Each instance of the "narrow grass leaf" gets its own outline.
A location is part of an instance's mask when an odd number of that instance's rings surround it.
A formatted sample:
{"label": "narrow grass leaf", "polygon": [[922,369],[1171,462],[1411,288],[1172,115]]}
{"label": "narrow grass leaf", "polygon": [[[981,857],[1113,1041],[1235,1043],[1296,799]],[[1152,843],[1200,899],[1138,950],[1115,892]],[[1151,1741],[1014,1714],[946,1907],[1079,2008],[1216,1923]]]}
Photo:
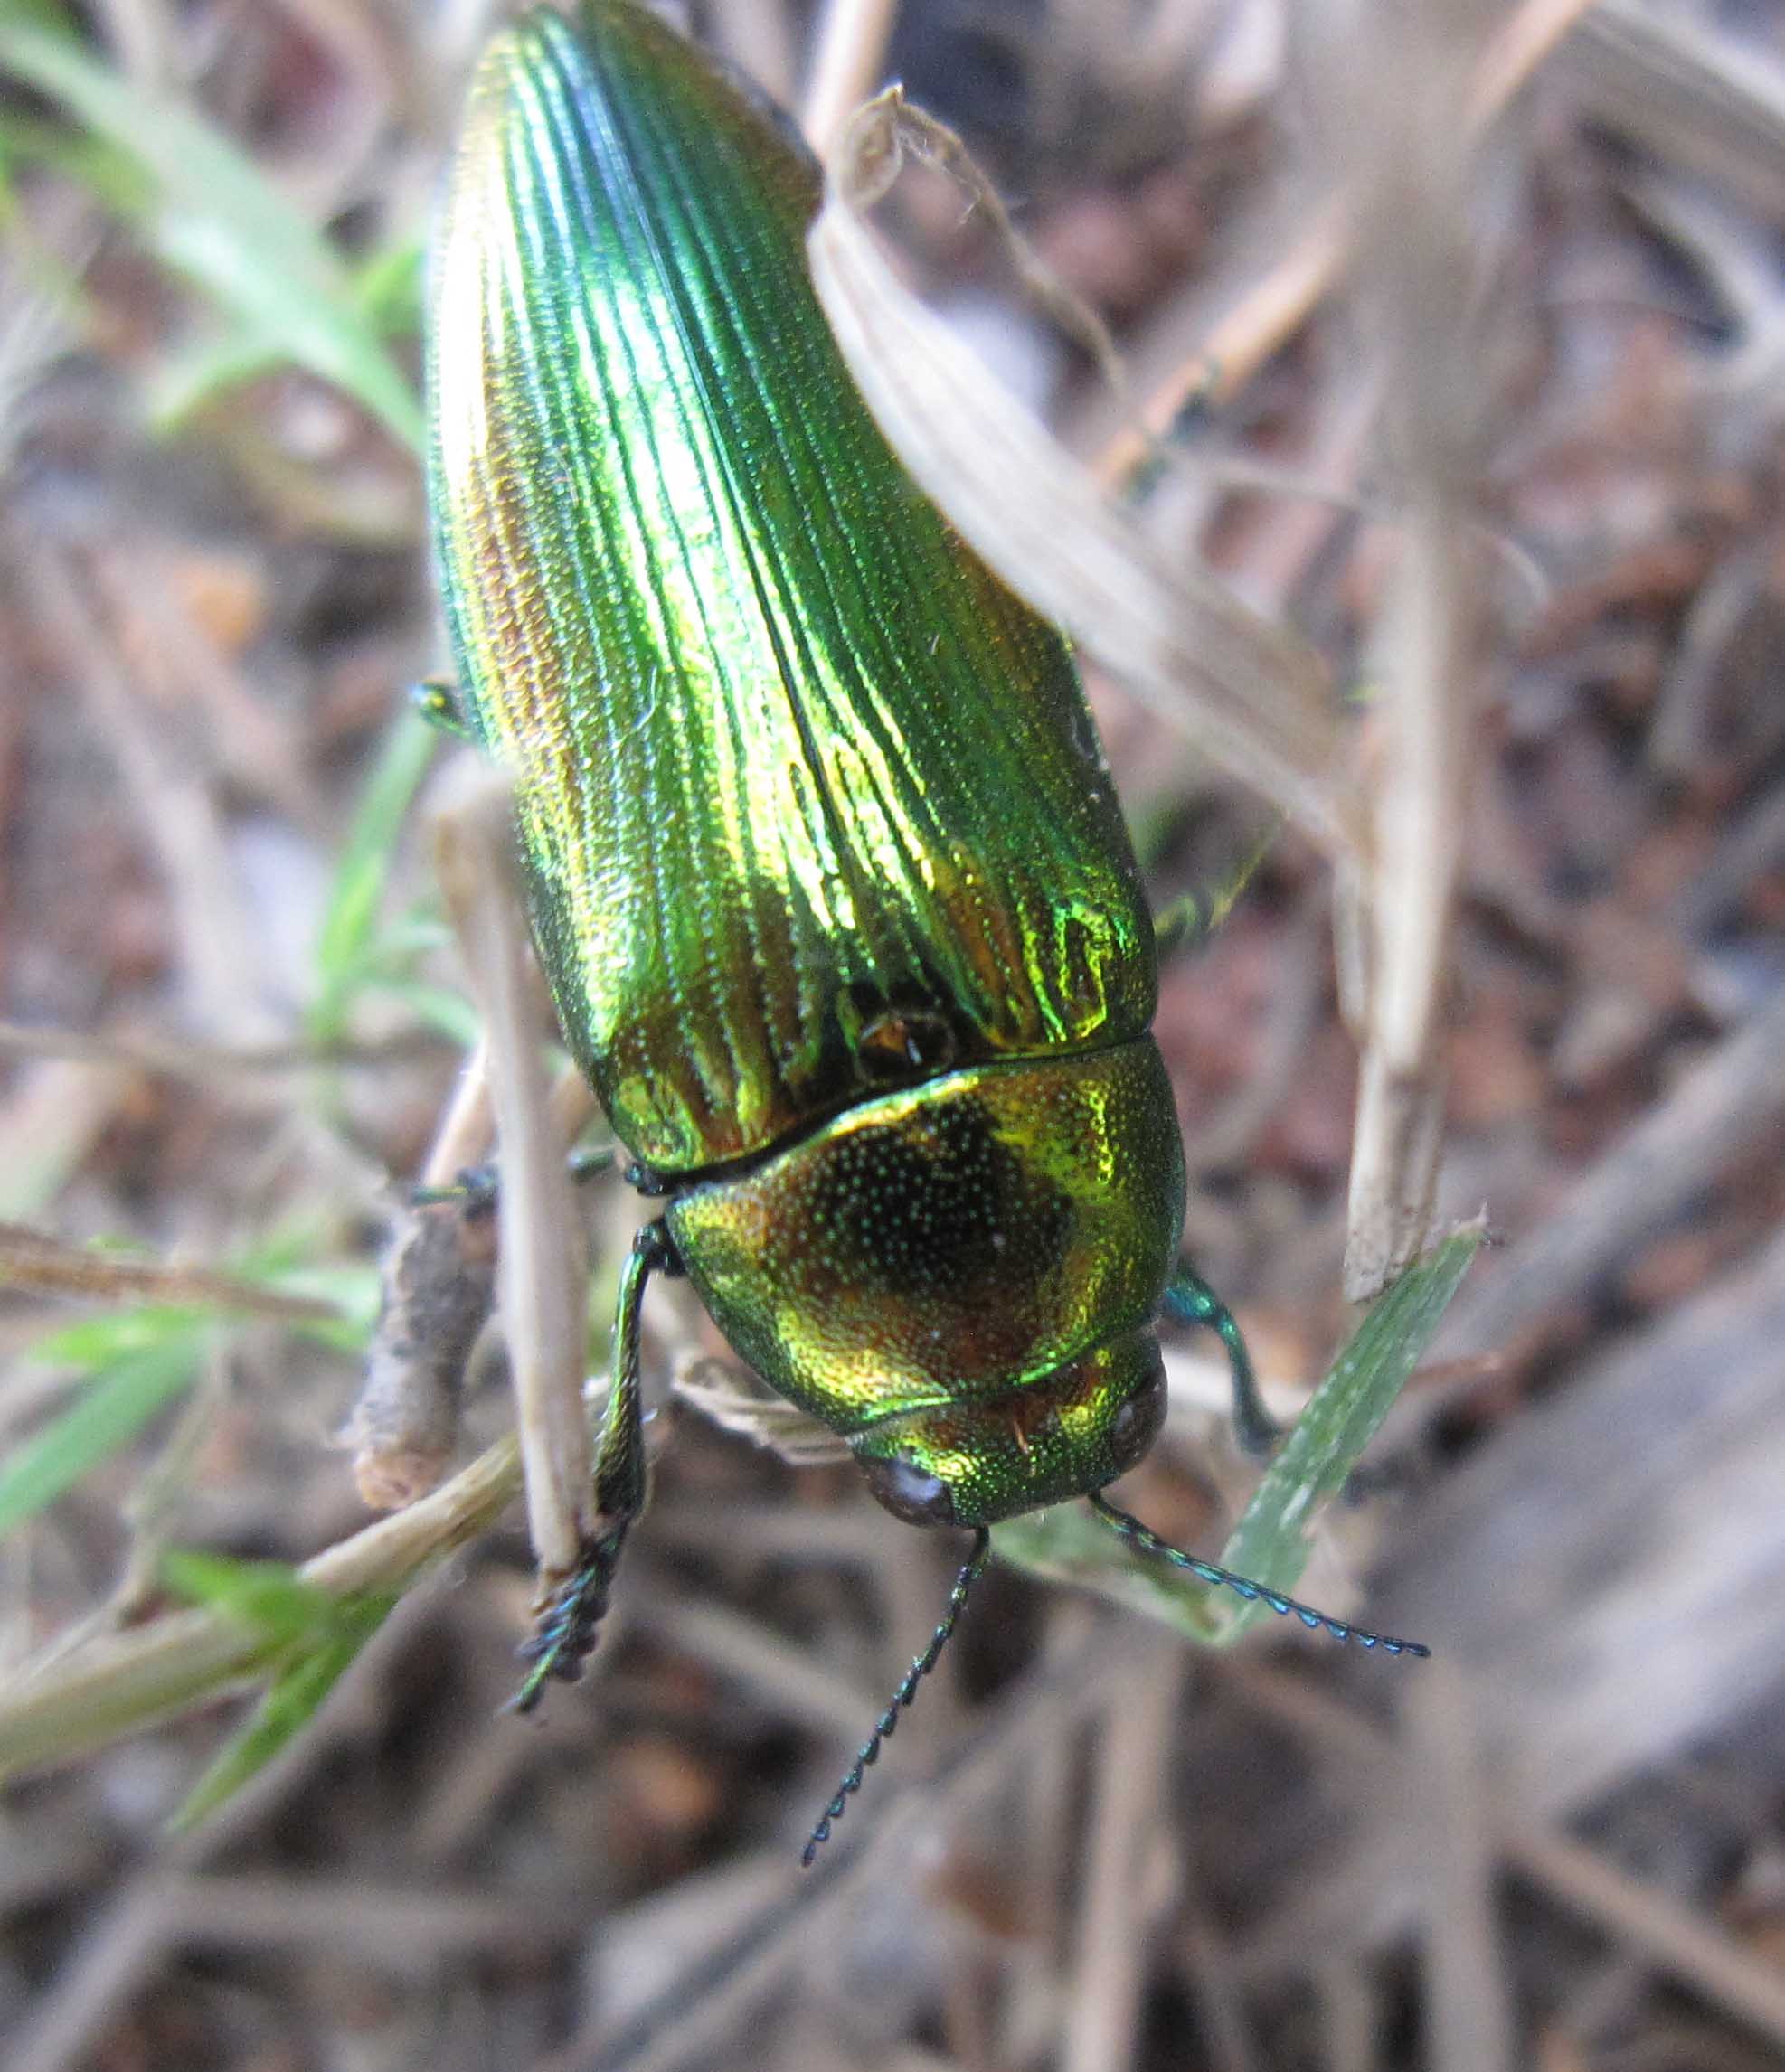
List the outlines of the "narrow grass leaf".
{"label": "narrow grass leaf", "polygon": [[147,429],[164,438],[182,429],[217,398],[284,364],[286,356],[262,342],[258,334],[240,330],[221,339],[207,338],[172,346],[145,379]]}
{"label": "narrow grass leaf", "polygon": [[[1423,1355],[1485,1235],[1477,1224],[1455,1233],[1410,1269],[1377,1301],[1335,1362],[1269,1469],[1220,1559],[1223,1565],[1278,1589],[1293,1589],[1309,1556],[1308,1532],[1319,1506],[1338,1493]],[[1258,1606],[1240,1606],[1232,1625],[1234,1635],[1268,1613]]]}
{"label": "narrow grass leaf", "polygon": [[353,995],[364,976],[392,855],[416,793],[430,764],[439,737],[420,717],[406,708],[392,720],[362,791],[348,839],[337,868],[317,951],[317,994],[308,1017],[311,1038],[323,1041],[339,1040]]}
{"label": "narrow grass leaf", "polygon": [[9,112],[0,123],[0,163],[30,165],[74,180],[115,213],[134,217],[141,214],[154,201],[154,184],[136,158],[118,151],[97,135],[71,130],[57,122]]}
{"label": "narrow grass leaf", "polygon": [[159,1411],[194,1384],[203,1355],[202,1333],[191,1328],[121,1357],[86,1383],[71,1405],[13,1449],[0,1465],[0,1535],[35,1515],[129,1443]]}
{"label": "narrow grass leaf", "polygon": [[[222,339],[207,339],[171,349],[146,382],[149,429],[162,435],[176,430],[222,396],[285,363],[287,355],[256,333],[242,330]],[[372,254],[354,276],[353,289],[367,325],[382,338],[411,337],[419,331],[420,317],[420,248],[419,240],[408,240]]]}
{"label": "narrow grass leaf", "polygon": [[339,1601],[301,1578],[295,1568],[281,1562],[245,1560],[198,1550],[173,1549],[164,1554],[160,1571],[169,1588],[188,1602],[217,1611],[253,1627],[267,1638],[289,1643],[326,1628],[338,1612]]}
{"label": "narrow grass leaf", "polygon": [[412,387],[391,359],[341,258],[240,149],[200,116],[138,88],[99,61],[80,43],[26,11],[0,14],[0,68],[59,102],[100,142],[142,174],[143,197],[129,212],[155,254],[208,294],[250,337],[355,398],[399,442],[416,451],[421,441],[420,412]]}
{"label": "narrow grass leaf", "polygon": [[277,1286],[293,1295],[314,1297],[329,1304],[335,1315],[293,1327],[306,1339],[350,1354],[362,1353],[377,1316],[380,1300],[379,1275],[375,1264],[368,1260],[318,1264],[286,1270],[278,1276]]}
{"label": "narrow grass leaf", "polygon": [[96,1377],[122,1361],[171,1343],[188,1341],[203,1320],[203,1313],[194,1306],[144,1304],[121,1312],[82,1318],[58,1328],[33,1342],[28,1352],[32,1361],[40,1367],[80,1369]]}
{"label": "narrow grass leaf", "polygon": [[341,1677],[375,1632],[396,1600],[382,1595],[347,1602],[326,1599],[328,1623],[278,1667],[269,1688],[248,1719],[207,1767],[169,1823],[175,1833],[190,1830],[226,1803],[285,1749],[311,1721]]}
{"label": "narrow grass leaf", "polygon": [[1081,1502],[1058,1504],[994,1526],[993,1547],[997,1558],[1040,1578],[1084,1588],[1170,1627],[1190,1640],[1206,1644],[1219,1639],[1223,1617],[1212,1606],[1209,1588],[1164,1566],[1138,1559]]}
{"label": "narrow grass leaf", "polygon": [[354,290],[367,321],[383,336],[413,336],[421,328],[425,270],[425,240],[418,234],[392,241],[370,252],[354,270]]}

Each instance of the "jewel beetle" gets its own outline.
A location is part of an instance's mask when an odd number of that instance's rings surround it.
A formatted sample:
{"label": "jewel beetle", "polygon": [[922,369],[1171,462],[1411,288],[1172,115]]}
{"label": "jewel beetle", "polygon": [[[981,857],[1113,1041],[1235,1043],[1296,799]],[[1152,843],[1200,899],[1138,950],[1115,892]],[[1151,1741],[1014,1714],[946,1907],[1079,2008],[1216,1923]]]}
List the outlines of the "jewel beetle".
{"label": "jewel beetle", "polygon": [[498,35],[477,73],[432,259],[428,352],[430,522],[458,678],[452,719],[512,774],[530,918],[566,1039],[659,1215],[642,1230],[622,1276],[596,1484],[600,1533],[541,1625],[521,1705],[588,1655],[643,1487],[639,1313],[652,1275],[685,1273],[729,1343],[774,1389],[846,1440],[877,1499],[902,1520],[974,1533],[946,1614],[814,1832],[808,1861],[952,1631],[999,1519],[1081,1497],[1136,1549],[1390,1653],[1424,1651],[1354,1629],[1169,1547],[1100,1493],[1146,1454],[1164,1421],[1161,1314],[1212,1323],[1228,1345],[1242,1434],[1270,1436],[1236,1325],[1211,1292],[1177,1267],[1185,1176],[1169,1081],[1149,1029],[1157,988],[1154,925],[1068,645],[980,564],[906,476],[849,380],[809,283],[804,246],[820,174],[783,118],[633,0],[585,0],[570,14],[540,7]]}

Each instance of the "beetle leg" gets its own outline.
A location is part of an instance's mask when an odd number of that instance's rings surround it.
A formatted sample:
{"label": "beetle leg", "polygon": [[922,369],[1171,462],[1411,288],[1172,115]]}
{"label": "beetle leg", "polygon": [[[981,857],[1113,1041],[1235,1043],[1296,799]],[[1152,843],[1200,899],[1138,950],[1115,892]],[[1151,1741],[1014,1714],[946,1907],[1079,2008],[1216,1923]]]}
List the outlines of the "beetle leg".
{"label": "beetle leg", "polygon": [[[499,1166],[495,1161],[460,1169],[455,1181],[446,1185],[415,1185],[409,1191],[409,1205],[413,1208],[454,1202],[462,1204],[467,1216],[490,1214],[496,1208],[499,1186]],[[581,1185],[599,1177],[613,1168],[617,1155],[613,1145],[572,1149],[566,1156],[566,1169],[572,1184]]]}
{"label": "beetle leg", "polygon": [[1232,1393],[1232,1417],[1235,1436],[1243,1452],[1255,1457],[1269,1457],[1285,1430],[1267,1411],[1242,1335],[1235,1319],[1217,1294],[1189,1267],[1182,1265],[1166,1289],[1161,1304],[1168,1316],[1182,1323],[1208,1325],[1219,1334],[1228,1353]]}
{"label": "beetle leg", "polygon": [[645,1289],[653,1272],[674,1273],[679,1266],[674,1245],[661,1221],[654,1221],[638,1231],[622,1274],[613,1337],[612,1380],[595,1467],[594,1492],[600,1529],[585,1541],[579,1564],[546,1606],[534,1634],[520,1652],[530,1666],[512,1707],[522,1713],[535,1708],[548,1681],[575,1681],[594,1647],[626,1535],[646,1502],[646,1459],[643,1436],[640,1323]]}

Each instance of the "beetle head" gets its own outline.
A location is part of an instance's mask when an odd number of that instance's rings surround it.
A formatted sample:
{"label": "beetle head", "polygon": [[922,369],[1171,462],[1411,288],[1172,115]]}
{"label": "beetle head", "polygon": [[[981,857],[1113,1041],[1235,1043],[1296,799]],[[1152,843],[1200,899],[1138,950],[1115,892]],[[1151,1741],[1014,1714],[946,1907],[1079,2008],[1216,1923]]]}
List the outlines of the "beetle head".
{"label": "beetle head", "polygon": [[851,1438],[877,1501],[906,1522],[977,1527],[1100,1490],[1134,1466],[1150,1447],[1165,1419],[1166,1387],[1158,1349],[1150,1330],[1138,1330],[1013,1390],[882,1419]]}

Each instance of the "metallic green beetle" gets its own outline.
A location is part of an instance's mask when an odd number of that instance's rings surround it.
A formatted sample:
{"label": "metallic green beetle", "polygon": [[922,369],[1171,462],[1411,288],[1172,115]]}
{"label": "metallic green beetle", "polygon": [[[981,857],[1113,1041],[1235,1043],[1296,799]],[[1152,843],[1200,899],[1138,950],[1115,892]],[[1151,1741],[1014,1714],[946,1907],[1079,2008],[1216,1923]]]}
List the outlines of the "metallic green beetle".
{"label": "metallic green beetle", "polygon": [[[587,0],[572,18],[537,10],[499,37],[477,73],[432,269],[430,503],[467,730],[512,772],[534,931],[566,1034],[646,1191],[667,1198],[624,1275],[597,1484],[603,1533],[542,1629],[523,1703],[586,1655],[643,1483],[638,1393],[639,1305],[653,1271],[685,1271],[729,1342],[775,1389],[848,1440],[879,1500],[903,1519],[977,1530],[945,1621],[880,1724],[884,1732],[948,1637],[998,1519],[1086,1494],[1136,1546],[1223,1581],[1095,1495],[1147,1452],[1165,1413],[1156,1323],[1163,1308],[1215,1325],[1231,1348],[1242,1427],[1269,1437],[1235,1326],[1201,1283],[1175,1276],[1185,1180],[1170,1086],[1148,1028],[1157,997],[1154,928],[1069,649],[977,560],[907,477],[854,388],[815,300],[804,255],[819,175],[774,111],[630,0]],[[1351,1630],[1243,1582],[1245,1591],[1343,1634]]]}

